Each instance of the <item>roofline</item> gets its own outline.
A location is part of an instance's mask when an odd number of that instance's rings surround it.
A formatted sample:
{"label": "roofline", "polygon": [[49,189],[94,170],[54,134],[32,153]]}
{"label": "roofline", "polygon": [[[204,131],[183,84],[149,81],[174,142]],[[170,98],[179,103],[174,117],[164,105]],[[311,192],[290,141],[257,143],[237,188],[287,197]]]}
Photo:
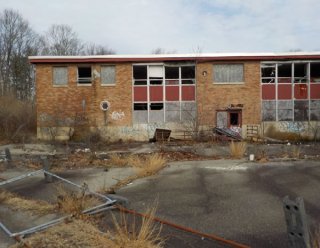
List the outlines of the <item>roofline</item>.
{"label": "roofline", "polygon": [[290,52],[286,53],[213,53],[191,54],[163,54],[141,55],[106,55],[84,56],[28,56],[29,62],[34,64],[43,63],[103,63],[126,62],[151,62],[184,61],[219,61],[242,60],[281,60],[300,59],[304,60],[311,59],[320,59],[320,52]]}

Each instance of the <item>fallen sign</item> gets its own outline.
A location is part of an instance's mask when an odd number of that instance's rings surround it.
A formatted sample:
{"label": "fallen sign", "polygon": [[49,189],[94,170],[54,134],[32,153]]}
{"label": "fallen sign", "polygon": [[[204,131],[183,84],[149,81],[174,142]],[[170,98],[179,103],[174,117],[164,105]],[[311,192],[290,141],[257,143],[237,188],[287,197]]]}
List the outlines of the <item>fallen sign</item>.
{"label": "fallen sign", "polygon": [[[103,211],[115,208],[115,204],[117,201],[113,196],[111,200],[111,198],[102,194],[95,192],[90,191],[87,186],[88,185],[83,186],[79,185],[57,175],[53,173],[47,171],[42,169],[35,171],[9,179],[0,183],[0,187],[32,176],[39,174],[44,173],[45,177],[48,176],[55,178],[63,182],[82,190],[85,194],[90,195],[98,197],[102,199],[103,203],[84,210],[81,212],[84,214],[90,215],[99,213]],[[13,232],[6,226],[0,220],[0,228],[10,237],[16,239],[32,233],[46,229],[63,221],[68,218],[72,217],[72,215],[67,215],[62,217],[61,217],[39,225],[23,230],[19,232]]]}
{"label": "fallen sign", "polygon": [[239,133],[236,132],[228,128],[221,128],[215,127],[214,129],[213,127],[213,132],[220,136],[230,138],[233,140],[240,141],[242,140],[242,138]]}

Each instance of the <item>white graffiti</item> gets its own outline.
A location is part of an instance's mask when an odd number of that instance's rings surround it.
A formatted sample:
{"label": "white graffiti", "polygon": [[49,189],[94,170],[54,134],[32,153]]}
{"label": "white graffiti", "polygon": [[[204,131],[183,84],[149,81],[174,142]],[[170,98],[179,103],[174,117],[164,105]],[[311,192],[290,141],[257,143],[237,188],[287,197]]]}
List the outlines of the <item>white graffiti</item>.
{"label": "white graffiti", "polygon": [[119,111],[113,111],[111,115],[112,120],[116,120],[116,121],[124,119],[125,115],[123,111],[121,111],[117,112]]}

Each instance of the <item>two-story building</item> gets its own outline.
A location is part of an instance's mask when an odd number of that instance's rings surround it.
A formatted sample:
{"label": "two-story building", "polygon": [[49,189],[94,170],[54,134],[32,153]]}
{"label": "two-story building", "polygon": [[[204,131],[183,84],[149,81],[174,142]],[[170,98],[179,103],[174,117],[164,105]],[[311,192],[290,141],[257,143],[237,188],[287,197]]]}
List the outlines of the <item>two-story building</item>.
{"label": "two-story building", "polygon": [[37,133],[39,139],[68,139],[78,126],[85,125],[89,128],[98,130],[102,135],[112,140],[122,139],[147,140],[153,136],[155,128],[168,128],[173,131],[178,130],[197,130],[206,129],[216,126],[230,128],[246,136],[247,126],[256,125],[262,133],[271,125],[281,131],[309,133],[311,125],[317,125],[320,120],[320,52],[307,53],[299,52],[297,53],[269,53],[191,54],[137,55],[75,56],[30,56],[29,61],[36,66],[36,79]]}

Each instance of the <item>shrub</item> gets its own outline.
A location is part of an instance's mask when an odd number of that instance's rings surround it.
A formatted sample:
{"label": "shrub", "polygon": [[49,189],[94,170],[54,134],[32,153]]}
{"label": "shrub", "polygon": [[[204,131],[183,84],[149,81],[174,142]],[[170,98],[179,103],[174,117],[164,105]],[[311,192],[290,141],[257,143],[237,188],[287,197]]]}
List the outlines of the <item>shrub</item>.
{"label": "shrub", "polygon": [[32,134],[33,136],[36,132],[36,116],[34,107],[31,101],[21,101],[12,96],[2,96],[0,99],[0,137],[7,139],[20,141],[26,136]]}
{"label": "shrub", "polygon": [[247,146],[246,142],[234,142],[232,141],[229,146],[230,150],[230,155],[234,158],[242,158],[244,155],[246,151]]}

